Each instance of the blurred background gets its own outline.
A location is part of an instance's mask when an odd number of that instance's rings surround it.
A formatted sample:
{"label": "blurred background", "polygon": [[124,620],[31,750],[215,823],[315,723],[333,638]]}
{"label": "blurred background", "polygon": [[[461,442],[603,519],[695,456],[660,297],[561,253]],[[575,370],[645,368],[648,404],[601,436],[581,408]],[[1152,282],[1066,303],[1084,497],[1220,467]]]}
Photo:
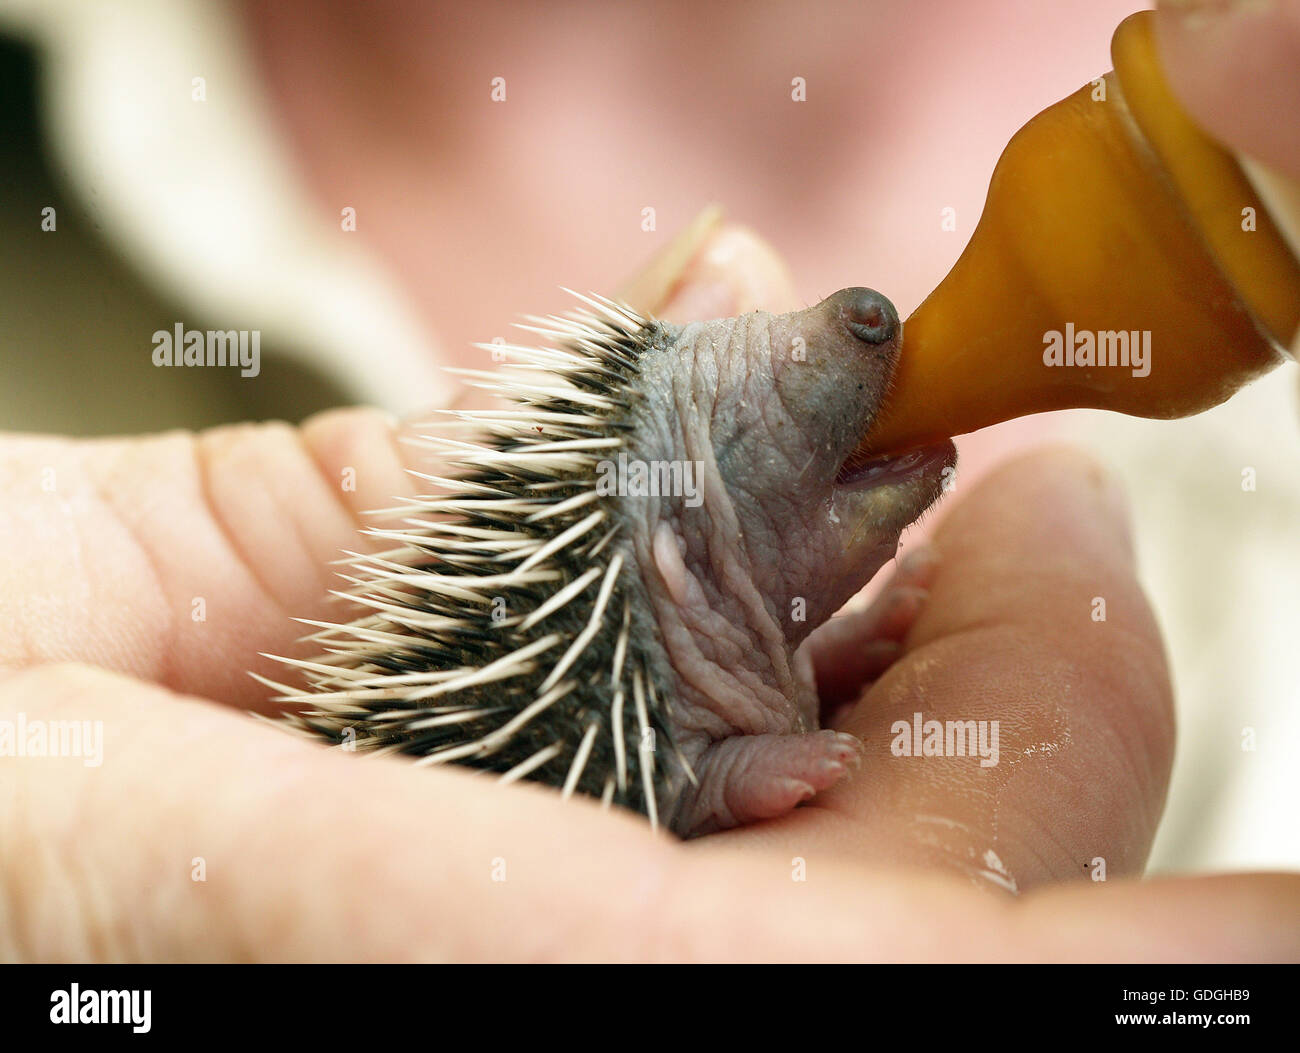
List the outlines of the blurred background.
{"label": "blurred background", "polygon": [[[0,429],[90,436],[200,427],[244,419],[300,419],[323,407],[363,402],[406,414],[449,402],[454,387],[439,366],[483,363],[470,343],[507,335],[520,313],[568,309],[560,286],[611,292],[713,201],[766,238],[787,260],[807,304],[849,284],[883,290],[906,316],[948,272],[978,220],[991,169],[1011,134],[1033,114],[1110,68],[1109,37],[1134,0],[859,0],[851,2],[459,4],[322,0],[0,0]],[[1050,437],[1072,440],[1106,460],[1129,485],[1144,579],[1167,636],[1181,731],[1167,814],[1152,859],[1153,871],[1299,866],[1300,722],[1294,654],[1300,621],[1300,463],[1295,366],[1286,366],[1210,413],[1182,422],[1151,422],[1084,410],[1026,418],[961,440],[960,488],[1018,447]],[[154,367],[153,333],[186,327],[261,331],[261,373]],[[791,103],[791,78],[806,78],[807,102]],[[1257,491],[1241,491],[1242,468],[1257,470]],[[492,101],[493,78],[504,78],[505,102]]]}

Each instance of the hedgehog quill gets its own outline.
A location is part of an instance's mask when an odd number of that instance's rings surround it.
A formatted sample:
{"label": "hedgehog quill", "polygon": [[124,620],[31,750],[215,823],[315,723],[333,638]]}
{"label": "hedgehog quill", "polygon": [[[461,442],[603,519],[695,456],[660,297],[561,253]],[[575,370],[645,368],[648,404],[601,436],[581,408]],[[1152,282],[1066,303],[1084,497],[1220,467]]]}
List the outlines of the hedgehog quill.
{"label": "hedgehog quill", "polygon": [[951,442],[860,464],[852,454],[884,398],[899,355],[901,326],[891,302],[872,290],[851,287],[805,310],[777,316],[759,313],[680,326],[649,319],[610,299],[580,296],[585,308],[521,327],[547,339],[547,347],[485,345],[510,360],[500,372],[460,371],[511,399],[509,408],[448,413],[457,437],[427,437],[451,472],[418,477],[440,493],[414,500],[402,527],[368,531],[391,548],[354,558],[345,594],[357,613],[351,624],[313,623],[322,655],[311,661],[280,659],[300,670],[306,685],[279,696],[299,710],[281,719],[297,731],[363,752],[408,754],[416,764],[466,764],[509,780],[530,779],[629,808],[685,837],[784,814],[838,781],[857,760],[860,744],[849,734],[818,729],[818,696],[799,645],[895,555],[900,532],[936,500],[956,454]]}

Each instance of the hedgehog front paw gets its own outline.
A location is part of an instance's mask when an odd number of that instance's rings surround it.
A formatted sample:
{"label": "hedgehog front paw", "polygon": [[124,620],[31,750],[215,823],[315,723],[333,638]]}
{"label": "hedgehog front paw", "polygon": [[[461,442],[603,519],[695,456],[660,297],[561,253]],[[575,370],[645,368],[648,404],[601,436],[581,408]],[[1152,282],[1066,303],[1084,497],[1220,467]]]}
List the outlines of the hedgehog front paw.
{"label": "hedgehog front paw", "polygon": [[695,767],[699,787],[682,828],[689,837],[788,814],[799,804],[838,782],[850,768],[859,765],[862,747],[858,739],[846,733],[826,730],[812,733],[740,735],[714,743]]}

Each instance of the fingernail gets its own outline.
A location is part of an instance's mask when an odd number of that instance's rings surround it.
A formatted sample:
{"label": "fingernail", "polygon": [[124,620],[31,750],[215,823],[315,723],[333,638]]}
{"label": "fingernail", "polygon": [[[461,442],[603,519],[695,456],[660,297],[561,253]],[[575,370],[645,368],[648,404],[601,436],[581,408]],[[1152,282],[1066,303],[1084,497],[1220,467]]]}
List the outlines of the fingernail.
{"label": "fingernail", "polygon": [[660,310],[661,317],[678,322],[732,316],[755,310],[782,313],[796,306],[793,285],[787,268],[775,250],[755,233],[739,225],[729,224],[713,235],[690,264]]}
{"label": "fingernail", "polygon": [[640,311],[654,315],[660,315],[674,288],[680,284],[686,272],[711,238],[721,228],[723,213],[718,205],[708,205],[689,223],[633,277],[617,289],[616,298]]}
{"label": "fingernail", "polygon": [[904,554],[899,558],[897,568],[899,575],[911,578],[920,577],[927,573],[937,565],[939,558],[937,550],[933,545],[927,542],[922,542]]}

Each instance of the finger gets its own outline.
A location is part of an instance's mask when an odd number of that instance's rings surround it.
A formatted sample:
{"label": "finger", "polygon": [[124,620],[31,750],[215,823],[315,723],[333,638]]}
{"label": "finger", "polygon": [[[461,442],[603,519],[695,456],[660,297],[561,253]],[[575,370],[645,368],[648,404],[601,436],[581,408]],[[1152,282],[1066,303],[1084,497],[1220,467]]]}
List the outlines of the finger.
{"label": "finger", "polygon": [[1222,143],[1300,179],[1300,123],[1278,117],[1300,111],[1300,0],[1278,0],[1272,3],[1238,2],[1166,2],[1157,9],[1155,27],[1161,58],[1172,87],[1195,120]]}
{"label": "finger", "polygon": [[[896,570],[867,609],[834,617],[811,634],[805,646],[808,653],[824,714],[837,713],[844,704],[854,702],[864,689],[884,672],[902,652],[903,641],[929,597],[929,588],[935,574],[937,555],[932,545],[924,544],[899,559]],[[828,720],[828,726],[839,726],[834,720]]]}
{"label": "finger", "polygon": [[725,222],[717,205],[704,209],[671,243],[633,278],[618,288],[618,298],[640,311],[678,323],[736,315],[757,309],[781,313],[798,306],[789,270],[777,252],[755,233],[737,224]]}
{"label": "finger", "polygon": [[1113,882],[1046,889],[1014,901],[988,895],[943,872],[850,865],[821,849],[802,859],[713,848],[695,852],[650,833],[644,821],[537,785],[505,785],[462,769],[423,769],[391,759],[348,757],[284,735],[211,704],[89,667],[43,666],[0,680],[0,721],[102,720],[102,763],[89,767],[81,757],[6,756],[0,775],[0,959],[45,961],[346,960],[1294,960],[1300,952],[1293,920],[1300,905],[1300,877],[1275,875],[1133,883]]}
{"label": "finger", "polygon": [[330,564],[343,549],[365,544],[356,532],[364,511],[413,491],[395,445],[391,421],[374,410],[322,413],[297,430],[283,424],[246,425],[144,438],[85,441],[15,437],[0,439],[0,467],[7,495],[0,517],[0,615],[10,629],[0,641],[0,666],[13,667],[76,659],[126,672],[179,690],[222,697],[236,706],[255,706],[267,693],[244,673],[248,668],[276,671],[257,652],[288,648],[303,629],[290,618],[326,616],[326,590],[341,584]]}
{"label": "finger", "polygon": [[[759,309],[782,313],[798,305],[789,270],[776,251],[755,233],[739,225],[723,221],[719,208],[707,208],[640,272],[617,289],[616,298],[645,315],[681,324],[697,320],[733,316]],[[502,397],[490,391],[470,386],[458,400],[455,408],[475,410],[502,405]]]}
{"label": "finger", "polygon": [[721,837],[698,841],[690,864],[676,881],[690,893],[676,897],[660,923],[678,958],[690,960],[957,962],[1295,962],[1300,954],[1300,874],[1245,874],[1143,881],[1121,880],[1049,885],[1015,898],[993,896],[945,870],[857,865],[820,848],[806,854],[737,852],[723,847]]}
{"label": "finger", "polygon": [[[1169,680],[1158,631],[1135,576],[1122,499],[1093,462],[1076,453],[1054,450],[1016,460],[991,475],[948,511],[933,540],[940,554],[930,600],[907,638],[904,654],[863,698],[843,728],[865,739],[867,755],[860,772],[787,821],[748,833],[755,842],[807,848],[810,837],[858,857],[955,868],[973,881],[1017,891],[1073,876],[1086,877],[1100,859],[1113,876],[1140,872],[1163,805],[1171,758],[1173,734]],[[925,721],[938,721],[943,731],[930,747],[948,755],[925,755]],[[982,728],[986,756],[953,755],[966,743],[975,754]],[[922,740],[911,741],[919,718]]]}
{"label": "finger", "polygon": [[83,757],[6,757],[0,767],[0,960],[393,960],[615,955],[646,956],[669,865],[662,841],[630,814],[602,815],[595,801],[570,801],[534,786],[507,786],[464,769],[424,769],[389,758],[361,758],[322,748],[220,707],[91,667],[47,665],[12,675],[0,684],[0,719],[29,728],[53,721],[102,721],[101,764],[88,766]]}
{"label": "finger", "polygon": [[772,247],[752,231],[737,225],[725,225],[704,245],[654,314],[673,322],[684,323],[690,321],[734,316],[756,310],[783,313],[799,306],[791,277],[784,262]]}

